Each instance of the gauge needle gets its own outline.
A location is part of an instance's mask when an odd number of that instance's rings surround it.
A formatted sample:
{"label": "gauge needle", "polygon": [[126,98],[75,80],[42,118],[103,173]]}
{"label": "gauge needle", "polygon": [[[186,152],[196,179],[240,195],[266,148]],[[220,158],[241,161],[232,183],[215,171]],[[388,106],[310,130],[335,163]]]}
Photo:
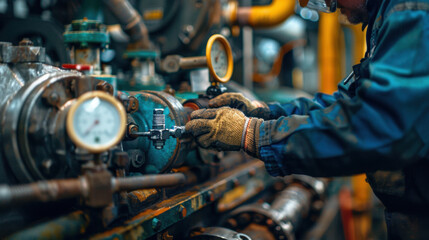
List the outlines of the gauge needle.
{"label": "gauge needle", "polygon": [[98,119],[94,121],[94,122],[84,133],[85,136],[88,135],[91,130],[92,129],[97,125],[99,124],[99,120]]}
{"label": "gauge needle", "polygon": [[218,60],[219,56],[220,56],[220,52],[218,52],[215,57],[215,61],[217,64]]}

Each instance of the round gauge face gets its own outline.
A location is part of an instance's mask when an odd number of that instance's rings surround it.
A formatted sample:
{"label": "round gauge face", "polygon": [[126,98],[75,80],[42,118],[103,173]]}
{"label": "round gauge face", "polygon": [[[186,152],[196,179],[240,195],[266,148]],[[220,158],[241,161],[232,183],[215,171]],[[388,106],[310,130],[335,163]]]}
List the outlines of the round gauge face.
{"label": "round gauge face", "polygon": [[226,50],[224,46],[225,45],[222,45],[220,41],[215,41],[212,46],[211,51],[211,60],[213,68],[214,71],[216,75],[220,77],[224,77],[227,73],[228,67],[228,60]]}
{"label": "round gauge face", "polygon": [[125,110],[121,103],[106,93],[102,92],[91,92],[85,94],[77,100],[77,102],[72,107],[67,118],[67,131],[73,142],[78,146],[92,152],[103,152],[117,144],[121,140],[125,130]]}
{"label": "round gauge face", "polygon": [[207,65],[211,74],[213,77],[214,81],[224,83],[228,82],[232,75],[233,69],[233,62],[232,51],[229,43],[226,38],[219,34],[215,34],[209,38],[206,49]]}

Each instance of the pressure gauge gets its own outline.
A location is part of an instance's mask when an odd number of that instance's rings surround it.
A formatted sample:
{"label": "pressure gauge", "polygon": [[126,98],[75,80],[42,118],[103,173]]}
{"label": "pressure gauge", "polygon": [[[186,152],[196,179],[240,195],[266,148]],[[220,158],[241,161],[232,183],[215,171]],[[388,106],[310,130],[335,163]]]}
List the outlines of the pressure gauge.
{"label": "pressure gauge", "polygon": [[71,108],[67,116],[66,124],[67,132],[72,141],[79,147],[87,150],[92,153],[100,153],[107,150],[119,143],[125,133],[126,125],[126,112],[122,104],[112,96],[104,92],[98,91],[94,91],[83,94],[81,97],[80,96]]}
{"label": "pressure gauge", "polygon": [[208,43],[207,41],[206,51],[207,65],[211,74],[216,82],[225,83],[229,81],[232,75],[233,71],[233,60],[232,51],[228,41],[225,37],[219,34],[215,34],[209,38]]}

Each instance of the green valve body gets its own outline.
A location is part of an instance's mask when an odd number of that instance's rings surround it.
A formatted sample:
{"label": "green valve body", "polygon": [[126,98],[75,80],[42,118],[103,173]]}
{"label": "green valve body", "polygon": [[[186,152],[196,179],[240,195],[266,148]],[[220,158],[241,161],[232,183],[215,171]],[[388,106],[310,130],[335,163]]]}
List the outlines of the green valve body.
{"label": "green valve body", "polygon": [[100,52],[107,47],[110,41],[106,26],[95,20],[89,20],[84,18],[84,19],[71,21],[73,22],[66,27],[65,33],[63,34],[65,43],[69,49],[71,59],[73,64],[78,64],[89,65],[93,66],[95,72],[100,72]]}

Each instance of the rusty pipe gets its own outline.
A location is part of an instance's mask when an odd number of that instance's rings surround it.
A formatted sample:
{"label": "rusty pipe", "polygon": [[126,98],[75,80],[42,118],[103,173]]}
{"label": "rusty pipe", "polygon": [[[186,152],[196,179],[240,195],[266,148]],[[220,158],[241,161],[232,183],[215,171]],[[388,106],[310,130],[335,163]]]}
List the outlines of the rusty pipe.
{"label": "rusty pipe", "polygon": [[183,57],[179,55],[168,55],[161,63],[161,69],[166,72],[169,73],[173,73],[177,72],[181,69],[188,69],[203,68],[207,68],[207,57],[205,56],[193,57]]}
{"label": "rusty pipe", "polygon": [[14,186],[10,186],[4,185],[0,186],[0,207],[5,207],[13,205],[21,205],[26,203],[35,202],[47,202],[58,201],[58,200],[71,198],[83,195],[87,195],[88,191],[88,185],[86,181],[83,177],[76,179],[59,180],[47,181],[42,181],[29,184]]}
{"label": "rusty pipe", "polygon": [[119,178],[112,178],[113,192],[120,191],[131,191],[139,189],[148,188],[156,188],[171,187],[179,185],[184,183],[186,179],[184,174],[180,173],[174,173],[170,174],[165,174],[147,175],[135,177]]}
{"label": "rusty pipe", "polygon": [[[41,181],[29,184],[13,186],[3,185],[0,186],[0,208],[23,205],[27,203],[42,202],[50,202],[79,197],[88,197],[93,189],[97,189],[98,185],[90,184],[94,181],[88,180],[87,176],[82,176],[76,179],[66,179],[46,181]],[[148,175],[135,177],[119,178],[111,178],[111,183],[112,192],[129,191],[145,188],[159,188],[176,186],[185,182],[186,178],[184,174],[179,173],[170,174]]]}
{"label": "rusty pipe", "polygon": [[283,22],[294,13],[295,1],[289,0],[274,0],[268,5],[264,6],[242,7],[238,7],[238,1],[230,1],[227,6],[223,11],[223,15],[224,17],[230,25],[249,26],[256,28],[263,28],[272,27],[277,25]]}
{"label": "rusty pipe", "polygon": [[128,1],[129,0],[103,0],[104,2],[117,18],[121,26],[125,33],[130,36],[131,45],[133,49],[150,49],[151,45],[147,28],[142,19],[140,15]]}
{"label": "rusty pipe", "polygon": [[179,65],[181,69],[185,69],[202,68],[206,68],[207,66],[207,57],[205,56],[201,56],[199,57],[192,57],[180,58]]}

